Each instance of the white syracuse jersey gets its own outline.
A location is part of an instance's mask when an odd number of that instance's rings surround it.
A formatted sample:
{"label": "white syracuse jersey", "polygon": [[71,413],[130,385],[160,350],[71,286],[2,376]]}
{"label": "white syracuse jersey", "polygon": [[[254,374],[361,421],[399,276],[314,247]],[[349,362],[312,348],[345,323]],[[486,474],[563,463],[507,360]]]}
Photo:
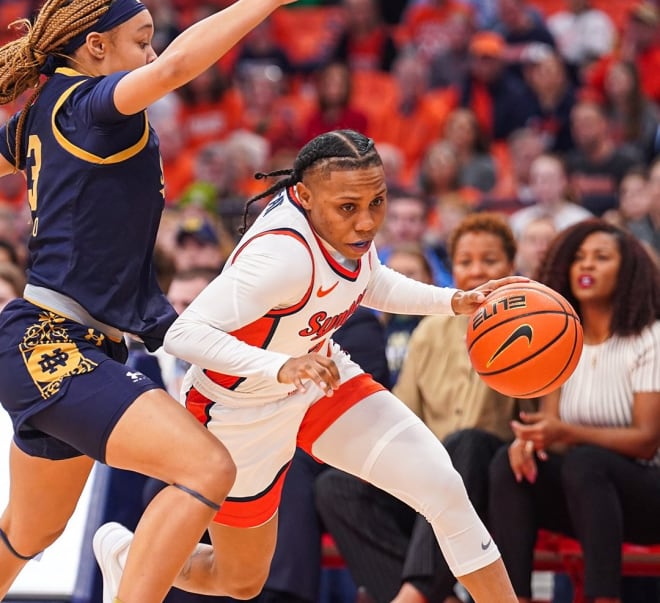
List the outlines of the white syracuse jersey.
{"label": "white syracuse jersey", "polygon": [[434,287],[406,277],[380,264],[373,242],[359,261],[349,262],[328,246],[313,230],[293,188],[278,194],[261,213],[236,247],[219,276],[209,284],[172,325],[165,338],[164,350],[193,364],[184,382],[184,394],[191,385],[208,399],[222,402],[226,406],[256,406],[287,397],[295,391],[294,385],[278,382],[279,369],[291,358],[314,352],[329,355],[338,366],[343,382],[361,370],[331,341],[332,337],[359,305],[390,313],[411,314],[452,314],[451,302],[456,289]]}
{"label": "white syracuse jersey", "polygon": [[[362,301],[375,263],[379,262],[373,243],[361,259],[356,262],[354,269],[346,268],[334,258],[311,228],[305,213],[293,191],[289,189],[278,194],[259,215],[227,261],[226,270],[240,261],[242,255],[249,246],[262,237],[291,237],[299,241],[305,261],[312,262],[312,277],[303,296],[294,304],[274,308],[254,321],[228,334],[252,346],[281,353],[291,357],[297,357],[312,352],[332,355],[331,337],[346,321]],[[258,399],[278,399],[296,390],[291,384],[281,384],[266,376],[239,377],[210,370],[197,368],[192,371],[195,387],[213,399],[220,393],[211,383],[221,386],[224,390],[222,398],[242,398],[242,394],[248,394],[252,404]],[[296,270],[301,257],[291,262],[290,270]],[[270,238],[275,244],[278,240]]]}

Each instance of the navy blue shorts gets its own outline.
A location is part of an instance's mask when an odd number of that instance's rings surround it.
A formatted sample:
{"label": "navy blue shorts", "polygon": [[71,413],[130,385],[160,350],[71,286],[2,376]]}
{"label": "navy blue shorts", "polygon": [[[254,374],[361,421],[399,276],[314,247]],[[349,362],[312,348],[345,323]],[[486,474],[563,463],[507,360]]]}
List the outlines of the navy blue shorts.
{"label": "navy blue shorts", "polygon": [[101,332],[38,307],[22,299],[11,301],[0,314],[0,402],[12,419],[14,430],[14,441],[21,450],[30,455],[56,460],[76,457],[84,454],[105,463],[106,442],[115,425],[128,406],[143,393],[159,386],[143,374],[124,365],[128,354],[125,342],[111,340]]}

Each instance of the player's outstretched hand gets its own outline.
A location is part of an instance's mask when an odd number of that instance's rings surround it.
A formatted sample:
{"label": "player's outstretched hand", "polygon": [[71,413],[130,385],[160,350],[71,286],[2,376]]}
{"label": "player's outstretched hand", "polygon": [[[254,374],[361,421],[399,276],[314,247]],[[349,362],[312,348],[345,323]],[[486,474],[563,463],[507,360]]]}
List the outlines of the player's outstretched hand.
{"label": "player's outstretched hand", "polygon": [[510,276],[499,279],[490,280],[474,289],[466,291],[457,291],[451,300],[452,308],[455,314],[472,314],[490,293],[503,286],[516,283],[529,282],[529,278],[517,276]]}
{"label": "player's outstretched hand", "polygon": [[281,368],[278,374],[278,381],[282,383],[290,383],[294,385],[299,392],[305,392],[306,388],[303,382],[311,380],[314,383],[323,391],[326,396],[332,396],[334,391],[340,386],[340,377],[339,372],[334,361],[327,357],[316,353],[311,353],[303,356],[289,359]]}

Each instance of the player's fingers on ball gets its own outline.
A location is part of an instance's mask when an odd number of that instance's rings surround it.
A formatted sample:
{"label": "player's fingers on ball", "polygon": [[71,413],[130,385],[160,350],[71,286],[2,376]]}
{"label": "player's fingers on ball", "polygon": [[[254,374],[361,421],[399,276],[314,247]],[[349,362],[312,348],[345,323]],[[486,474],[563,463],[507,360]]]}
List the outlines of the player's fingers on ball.
{"label": "player's fingers on ball", "polygon": [[531,280],[525,277],[515,276],[509,276],[498,279],[493,279],[488,281],[482,285],[478,289],[487,295],[500,288],[507,285],[511,284],[525,282]]}
{"label": "player's fingers on ball", "polygon": [[504,277],[495,281],[498,286],[502,286],[510,284],[528,282],[532,279],[517,275],[510,276]]}

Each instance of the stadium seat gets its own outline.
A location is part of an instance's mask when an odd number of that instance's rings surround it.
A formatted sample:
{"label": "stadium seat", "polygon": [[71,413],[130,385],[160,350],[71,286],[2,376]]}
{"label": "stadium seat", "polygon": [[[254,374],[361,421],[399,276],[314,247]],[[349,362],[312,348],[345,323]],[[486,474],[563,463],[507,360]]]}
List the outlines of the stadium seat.
{"label": "stadium seat", "polygon": [[[573,587],[573,603],[587,603],[584,593],[584,568],[582,552],[579,542],[574,539],[546,530],[539,530],[534,553],[534,571],[545,572],[564,573],[568,575]],[[623,547],[622,576],[660,576],[660,544],[645,546],[627,543]],[[322,538],[322,564],[324,568],[339,568],[344,566],[344,562],[331,535],[326,533]],[[536,600],[535,603],[547,603]]]}
{"label": "stadium seat", "polygon": [[302,7],[276,11],[272,16],[278,41],[286,51],[291,61],[296,64],[304,64],[325,59],[342,29],[343,19],[343,9],[339,6],[316,6],[312,7]]}

